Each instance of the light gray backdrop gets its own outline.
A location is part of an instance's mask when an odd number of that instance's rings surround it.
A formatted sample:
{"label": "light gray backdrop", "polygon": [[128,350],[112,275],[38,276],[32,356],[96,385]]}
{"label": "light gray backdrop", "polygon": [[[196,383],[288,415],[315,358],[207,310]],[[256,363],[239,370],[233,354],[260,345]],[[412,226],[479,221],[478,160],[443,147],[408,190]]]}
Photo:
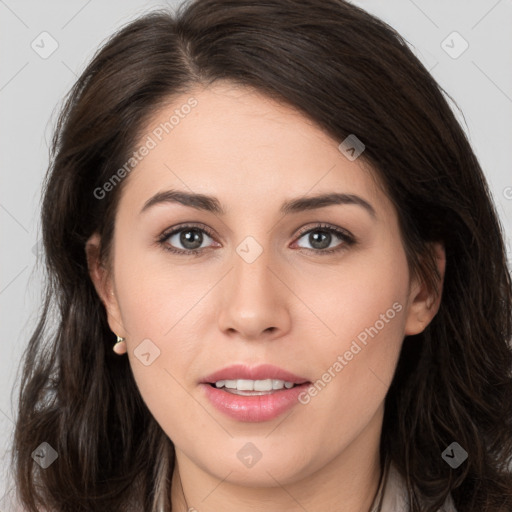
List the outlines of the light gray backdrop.
{"label": "light gray backdrop", "polygon": [[[0,156],[1,160],[0,209],[1,242],[0,263],[1,350],[0,357],[0,512],[11,511],[8,501],[13,489],[6,453],[11,445],[16,405],[11,401],[11,390],[18,385],[17,372],[21,354],[35,325],[40,301],[41,275],[36,263],[36,243],[40,235],[39,209],[41,182],[48,163],[48,147],[58,108],[67,92],[101,43],[118,28],[149,9],[166,6],[165,2],[128,0],[103,1],[95,0],[0,0]],[[512,228],[512,0],[357,0],[353,2],[385,20],[402,34],[437,80],[459,105],[466,120],[455,109],[485,171],[506,231],[510,262]]]}

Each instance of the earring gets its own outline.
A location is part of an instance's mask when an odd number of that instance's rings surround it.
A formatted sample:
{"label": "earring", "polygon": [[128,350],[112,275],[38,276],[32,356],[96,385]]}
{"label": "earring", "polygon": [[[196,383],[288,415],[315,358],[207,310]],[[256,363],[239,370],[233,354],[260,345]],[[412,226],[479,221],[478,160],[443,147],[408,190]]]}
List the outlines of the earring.
{"label": "earring", "polygon": [[127,352],[126,351],[126,347],[125,338],[121,337],[117,335],[117,341],[114,345],[113,348],[114,352],[118,354],[118,355],[122,355]]}

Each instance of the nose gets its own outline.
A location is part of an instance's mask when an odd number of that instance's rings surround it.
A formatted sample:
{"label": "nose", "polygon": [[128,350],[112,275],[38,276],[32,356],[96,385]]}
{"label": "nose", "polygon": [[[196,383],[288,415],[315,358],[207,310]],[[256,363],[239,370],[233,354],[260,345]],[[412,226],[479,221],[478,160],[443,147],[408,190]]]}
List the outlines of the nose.
{"label": "nose", "polygon": [[233,256],[233,267],[221,284],[221,291],[220,310],[218,318],[219,326],[222,332],[234,338],[238,337],[247,340],[268,340],[277,338],[289,331],[291,325],[289,302],[293,295],[285,284],[282,273],[276,268],[276,263],[271,261],[269,251],[265,249],[255,260],[245,259],[235,252]]}

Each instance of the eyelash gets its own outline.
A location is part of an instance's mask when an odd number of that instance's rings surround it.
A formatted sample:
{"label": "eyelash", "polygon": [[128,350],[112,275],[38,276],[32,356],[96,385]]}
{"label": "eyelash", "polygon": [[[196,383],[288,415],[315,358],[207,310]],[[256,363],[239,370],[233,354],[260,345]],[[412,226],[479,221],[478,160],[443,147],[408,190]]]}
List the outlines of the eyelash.
{"label": "eyelash", "polygon": [[[297,239],[301,239],[304,235],[314,231],[326,231],[334,234],[341,239],[344,243],[334,248],[321,250],[317,249],[300,248],[303,250],[323,255],[340,252],[357,243],[355,238],[346,231],[326,224],[319,224],[315,226],[301,229],[298,235]],[[169,245],[166,241],[173,235],[188,230],[196,230],[205,232],[210,237],[214,240],[214,235],[210,229],[204,224],[185,224],[164,232],[157,240],[158,244],[165,250],[172,253],[185,256],[187,255],[196,256],[200,256],[207,248],[193,250],[177,249]]]}

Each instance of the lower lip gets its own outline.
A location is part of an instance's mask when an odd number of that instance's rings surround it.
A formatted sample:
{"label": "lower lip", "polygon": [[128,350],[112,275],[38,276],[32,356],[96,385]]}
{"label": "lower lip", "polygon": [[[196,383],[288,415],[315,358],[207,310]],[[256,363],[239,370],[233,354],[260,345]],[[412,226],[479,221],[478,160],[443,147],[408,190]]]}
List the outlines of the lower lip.
{"label": "lower lip", "polygon": [[311,385],[307,383],[288,389],[281,389],[265,395],[243,396],[233,394],[212,386],[208,384],[202,383],[201,386],[212,404],[221,412],[234,419],[245,422],[259,422],[271,420],[279,416],[297,404],[299,395]]}

